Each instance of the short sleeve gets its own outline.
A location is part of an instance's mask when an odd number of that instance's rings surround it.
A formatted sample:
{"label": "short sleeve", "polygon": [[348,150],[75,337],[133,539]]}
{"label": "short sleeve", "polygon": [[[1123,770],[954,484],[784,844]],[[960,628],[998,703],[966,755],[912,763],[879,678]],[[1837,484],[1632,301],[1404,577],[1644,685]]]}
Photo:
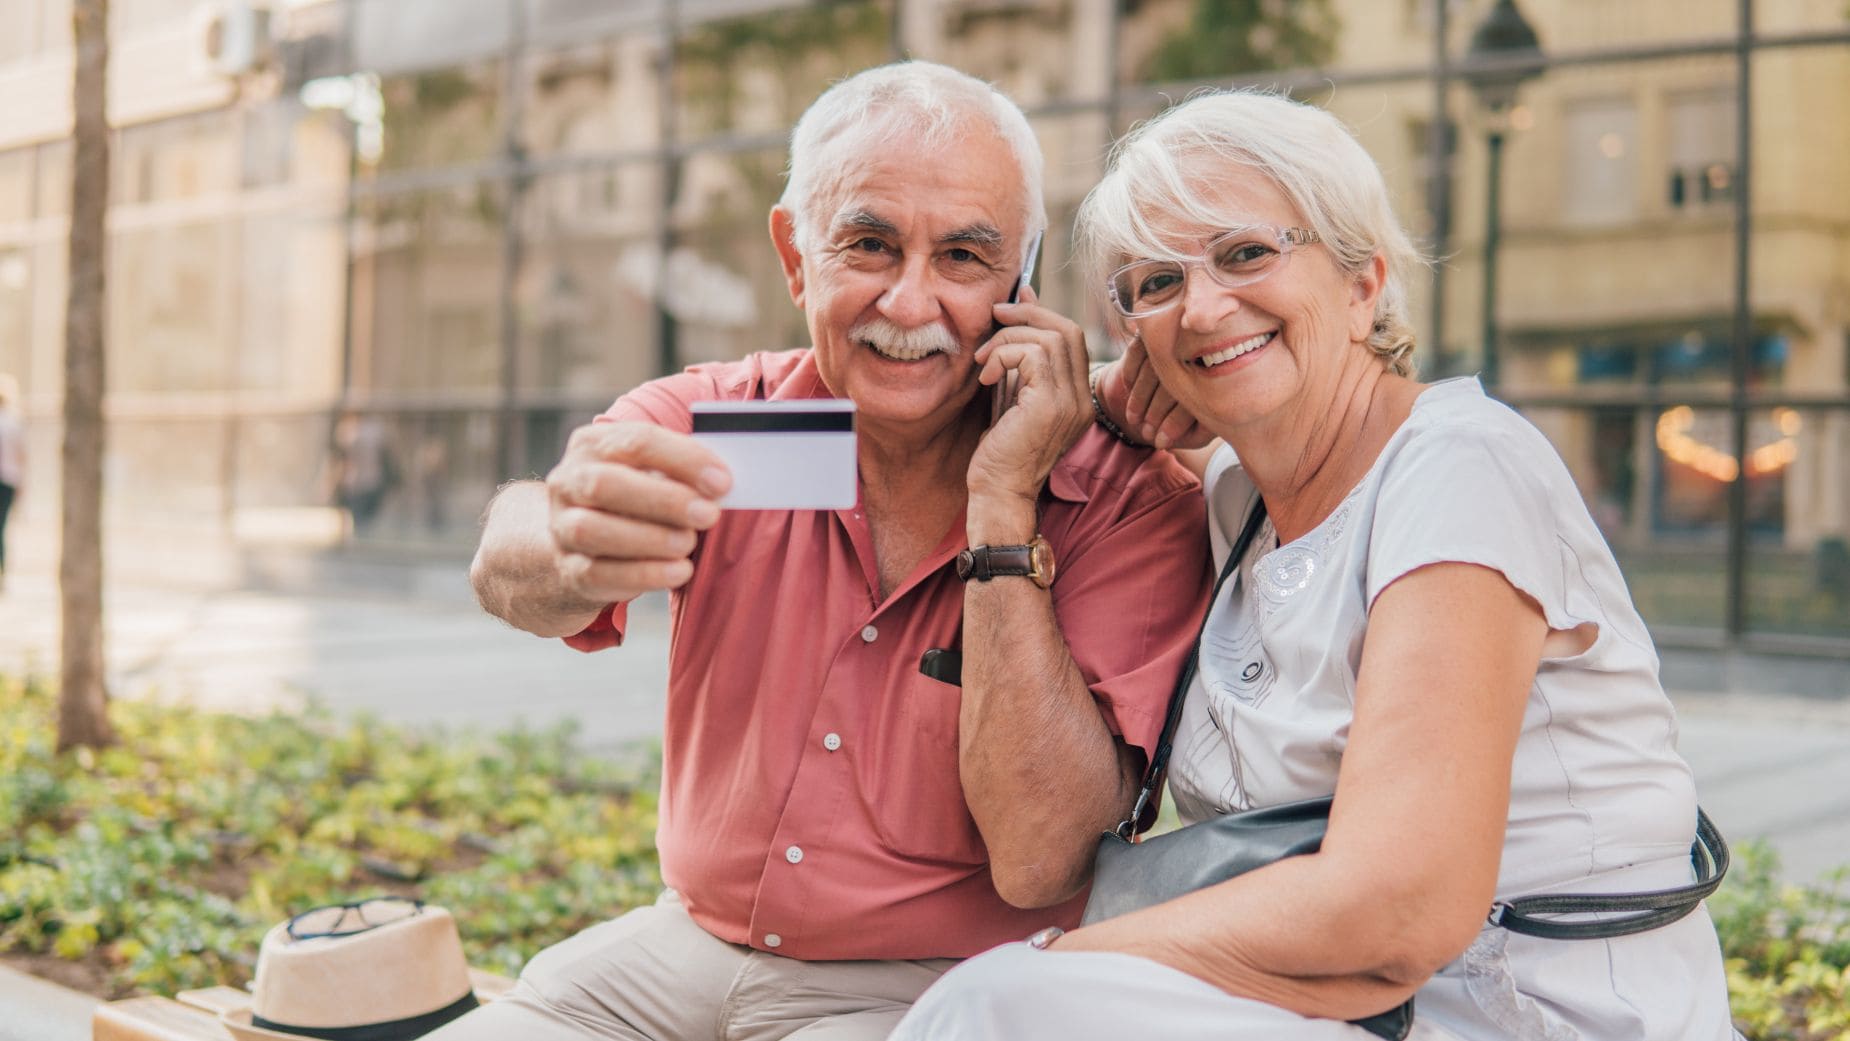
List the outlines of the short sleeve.
{"label": "short sleeve", "polygon": [[[1068,547],[1054,587],[1056,616],[1070,651],[1112,732],[1149,757],[1154,753],[1176,678],[1198,632],[1210,578],[1205,564],[1204,511],[1197,483],[1166,456],[1158,455],[1147,461],[1135,482],[1140,486],[1123,502],[1114,505],[1116,520],[1082,544]],[[1090,509],[1105,506],[1096,496]]]}
{"label": "short sleeve", "polygon": [[1570,613],[1565,562],[1573,554],[1563,536],[1567,509],[1585,509],[1563,463],[1540,435],[1467,423],[1439,425],[1419,432],[1386,463],[1373,521],[1366,572],[1366,596],[1369,607],[1388,585],[1413,570],[1443,561],[1471,564],[1495,570],[1541,606],[1550,628],[1569,629],[1587,620]]}

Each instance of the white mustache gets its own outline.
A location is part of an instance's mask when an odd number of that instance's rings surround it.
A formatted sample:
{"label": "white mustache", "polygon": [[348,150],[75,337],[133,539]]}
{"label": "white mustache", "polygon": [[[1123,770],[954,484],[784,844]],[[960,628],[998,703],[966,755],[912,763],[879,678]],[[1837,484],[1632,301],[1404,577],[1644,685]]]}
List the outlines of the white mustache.
{"label": "white mustache", "polygon": [[883,317],[875,317],[853,327],[848,334],[853,341],[870,343],[879,353],[906,359],[922,358],[932,353],[943,353],[955,356],[961,351],[961,346],[953,335],[941,325],[934,322],[911,328],[903,328]]}

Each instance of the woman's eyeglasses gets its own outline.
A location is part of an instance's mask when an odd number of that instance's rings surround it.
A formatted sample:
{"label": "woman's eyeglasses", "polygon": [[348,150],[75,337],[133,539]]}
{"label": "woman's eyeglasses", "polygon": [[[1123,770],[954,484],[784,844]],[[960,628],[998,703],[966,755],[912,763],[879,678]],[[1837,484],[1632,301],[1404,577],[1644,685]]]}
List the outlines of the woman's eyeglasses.
{"label": "woman's eyeglasses", "polygon": [[1183,260],[1146,260],[1130,263],[1114,271],[1108,281],[1108,294],[1119,313],[1128,318],[1144,317],[1165,310],[1181,300],[1188,267],[1200,265],[1216,283],[1232,289],[1258,282],[1278,270],[1297,247],[1321,241],[1317,233],[1312,229],[1269,226],[1248,226],[1227,231],[1211,240],[1199,258]]}
{"label": "woman's eyeglasses", "polygon": [[419,914],[423,908],[422,901],[404,897],[386,896],[310,909],[292,917],[287,924],[287,934],[294,941],[353,935]]}

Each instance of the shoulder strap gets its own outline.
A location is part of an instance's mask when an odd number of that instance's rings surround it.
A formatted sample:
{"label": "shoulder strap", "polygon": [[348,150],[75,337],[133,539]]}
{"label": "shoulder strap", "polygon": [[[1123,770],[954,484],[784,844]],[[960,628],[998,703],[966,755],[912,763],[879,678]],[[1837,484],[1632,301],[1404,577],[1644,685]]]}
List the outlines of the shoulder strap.
{"label": "shoulder strap", "polygon": [[1114,829],[1119,837],[1130,840],[1139,829],[1137,825],[1149,805],[1160,782],[1171,752],[1174,733],[1179,723],[1186,696],[1197,670],[1200,642],[1221,589],[1241,563],[1266,516],[1264,501],[1255,493],[1245,523],[1217,577],[1200,628],[1180,674],[1170,701],[1158,744],[1144,775],[1142,787],[1129,816]]}
{"label": "shoulder strap", "polygon": [[[1685,886],[1630,894],[1571,893],[1525,897],[1493,904],[1488,923],[1519,933],[1549,939],[1589,939],[1621,936],[1661,927],[1685,917],[1719,887],[1730,866],[1730,854],[1726,843],[1708,816],[1698,806],[1696,839],[1690,850],[1697,881]],[[1565,921],[1541,916],[1602,914],[1608,917],[1592,920]],[[1624,912],[1625,917],[1609,917]]]}

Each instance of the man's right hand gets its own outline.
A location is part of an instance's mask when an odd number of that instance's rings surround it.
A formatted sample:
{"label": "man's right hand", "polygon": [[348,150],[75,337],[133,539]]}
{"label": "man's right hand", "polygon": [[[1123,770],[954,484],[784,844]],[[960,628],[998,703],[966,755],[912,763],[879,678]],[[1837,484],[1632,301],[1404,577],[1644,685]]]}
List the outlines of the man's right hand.
{"label": "man's right hand", "polygon": [[485,608],[520,628],[545,635],[570,635],[581,630],[608,604],[626,602],[649,590],[678,588],[691,578],[697,533],[714,525],[721,513],[716,500],[730,488],[732,476],[720,460],[691,436],[646,423],[590,423],[572,432],[563,458],[540,486],[530,482],[506,488],[491,506],[471,577]]}

